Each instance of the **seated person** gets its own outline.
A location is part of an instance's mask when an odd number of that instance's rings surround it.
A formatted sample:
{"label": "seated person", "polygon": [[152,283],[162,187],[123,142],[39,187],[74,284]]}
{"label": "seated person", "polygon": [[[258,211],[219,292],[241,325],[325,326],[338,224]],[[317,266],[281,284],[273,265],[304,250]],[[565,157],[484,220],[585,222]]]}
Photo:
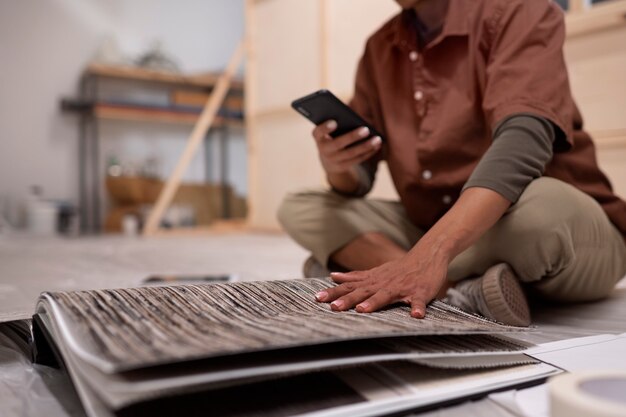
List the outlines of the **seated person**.
{"label": "seated person", "polygon": [[[320,292],[316,298],[338,312],[354,308],[365,314],[398,302],[410,304],[412,317],[423,318],[429,301],[444,295],[449,303],[507,324],[529,325],[530,315],[526,294],[567,302],[597,300],[607,296],[626,273],[626,204],[613,193],[609,181],[597,166],[594,144],[583,128],[582,118],[572,97],[562,51],[564,32],[563,13],[554,2],[543,0],[397,0],[403,9],[369,38],[358,67],[352,108],[382,134],[352,148],[348,145],[370,135],[366,126],[334,139],[329,134],[338,126],[333,119],[314,128],[313,135],[332,190],[304,192],[287,196],[279,211],[279,219],[287,232],[313,255],[305,265],[306,276],[325,276],[325,268],[335,271],[330,276],[339,285]],[[372,188],[378,163],[385,160],[400,198],[399,202],[363,198]]]}

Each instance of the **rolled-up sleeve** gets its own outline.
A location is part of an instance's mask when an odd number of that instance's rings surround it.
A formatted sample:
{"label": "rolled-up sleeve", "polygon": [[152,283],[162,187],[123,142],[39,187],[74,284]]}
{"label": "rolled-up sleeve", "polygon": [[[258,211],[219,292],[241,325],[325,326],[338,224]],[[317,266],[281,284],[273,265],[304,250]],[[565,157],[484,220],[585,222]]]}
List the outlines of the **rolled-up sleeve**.
{"label": "rolled-up sleeve", "polygon": [[496,130],[493,143],[481,160],[464,186],[463,191],[469,188],[476,187],[487,188],[497,192],[512,203],[516,202],[528,184],[543,174],[546,165],[552,157],[553,153],[554,131],[553,125],[548,121],[540,117],[525,115],[516,115],[505,120]]}

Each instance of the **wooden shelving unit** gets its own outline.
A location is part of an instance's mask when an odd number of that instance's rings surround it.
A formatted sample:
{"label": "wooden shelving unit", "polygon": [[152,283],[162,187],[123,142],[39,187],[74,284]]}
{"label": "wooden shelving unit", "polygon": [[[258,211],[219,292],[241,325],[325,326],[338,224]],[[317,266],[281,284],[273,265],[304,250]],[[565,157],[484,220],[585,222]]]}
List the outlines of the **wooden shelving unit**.
{"label": "wooden shelving unit", "polygon": [[[169,107],[165,106],[157,106],[141,103],[115,103],[97,100],[97,91],[90,100],[85,100],[85,97],[80,97],[78,107],[82,104],[82,111],[93,111],[93,116],[100,119],[185,124],[194,124],[198,119],[204,103],[194,102],[194,106],[181,106],[174,103]],[[90,64],[83,73],[84,82],[101,79],[113,79],[131,82],[148,83],[154,85],[165,85],[169,87],[195,91],[208,94],[213,88],[219,75],[211,73],[188,75],[144,69],[135,67],[116,66],[101,64]],[[218,116],[215,125],[217,127],[228,125],[239,127],[243,126],[243,117]],[[242,100],[231,100],[225,104],[231,115],[243,114],[243,105]],[[243,80],[234,80],[230,90],[230,95],[243,95]]]}
{"label": "wooden shelving unit", "polygon": [[[102,188],[102,174],[99,161],[100,153],[99,123],[107,121],[127,121],[141,123],[167,123],[192,126],[198,121],[203,109],[202,96],[208,98],[219,78],[219,74],[210,73],[184,74],[146,69],[128,66],[117,66],[93,63],[86,67],[81,77],[79,98],[63,99],[61,105],[62,110],[78,113],[80,117],[79,128],[79,170],[81,221],[82,232],[97,233],[101,228],[101,209],[100,196]],[[227,94],[233,99],[226,101],[212,124],[207,137],[218,131],[221,144],[221,181],[225,182],[226,162],[225,145],[231,128],[243,128],[243,80],[234,79]],[[102,80],[113,80],[147,88],[160,88],[170,92],[170,104],[107,100],[100,97],[100,85]],[[176,94],[181,92],[193,94],[196,99],[190,103],[178,102]]]}

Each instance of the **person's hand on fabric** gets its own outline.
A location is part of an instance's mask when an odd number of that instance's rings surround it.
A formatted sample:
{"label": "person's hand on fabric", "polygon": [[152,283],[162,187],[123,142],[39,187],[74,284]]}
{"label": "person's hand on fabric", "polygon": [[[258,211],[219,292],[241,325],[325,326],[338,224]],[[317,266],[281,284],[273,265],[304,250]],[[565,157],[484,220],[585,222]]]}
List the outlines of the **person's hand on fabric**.
{"label": "person's hand on fabric", "polygon": [[340,285],[319,292],[316,296],[317,302],[331,302],[331,308],[336,311],[343,311],[356,307],[357,312],[366,313],[373,312],[393,303],[402,302],[411,305],[411,316],[422,319],[426,311],[426,305],[433,300],[446,280],[449,263],[459,254],[468,248],[501,218],[511,204],[508,200],[496,192],[486,188],[474,187],[463,192],[458,200],[453,206],[422,238],[403,258],[389,262],[367,271],[355,271],[347,273],[332,273],[331,278]]}
{"label": "person's hand on fabric", "polygon": [[356,271],[345,273],[332,273],[331,277],[339,286],[328,288],[315,295],[318,302],[331,302],[331,308],[335,311],[343,311],[356,307],[356,311],[360,313],[368,313],[381,309],[388,305],[399,302],[409,304],[411,308],[411,316],[422,319],[425,315],[426,306],[437,294],[446,279],[448,263],[449,259],[441,254],[431,253],[418,244],[414,249],[401,259],[387,263],[367,271]]}

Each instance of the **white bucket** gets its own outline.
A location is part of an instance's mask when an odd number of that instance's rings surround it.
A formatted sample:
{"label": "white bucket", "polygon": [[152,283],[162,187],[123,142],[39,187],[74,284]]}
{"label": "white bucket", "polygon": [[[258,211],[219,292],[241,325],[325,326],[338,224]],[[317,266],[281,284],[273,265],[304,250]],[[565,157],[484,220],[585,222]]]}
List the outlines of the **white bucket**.
{"label": "white bucket", "polygon": [[29,204],[26,211],[27,217],[27,229],[30,233],[42,236],[52,236],[57,234],[58,211],[56,206],[50,203],[42,202],[38,202]]}

